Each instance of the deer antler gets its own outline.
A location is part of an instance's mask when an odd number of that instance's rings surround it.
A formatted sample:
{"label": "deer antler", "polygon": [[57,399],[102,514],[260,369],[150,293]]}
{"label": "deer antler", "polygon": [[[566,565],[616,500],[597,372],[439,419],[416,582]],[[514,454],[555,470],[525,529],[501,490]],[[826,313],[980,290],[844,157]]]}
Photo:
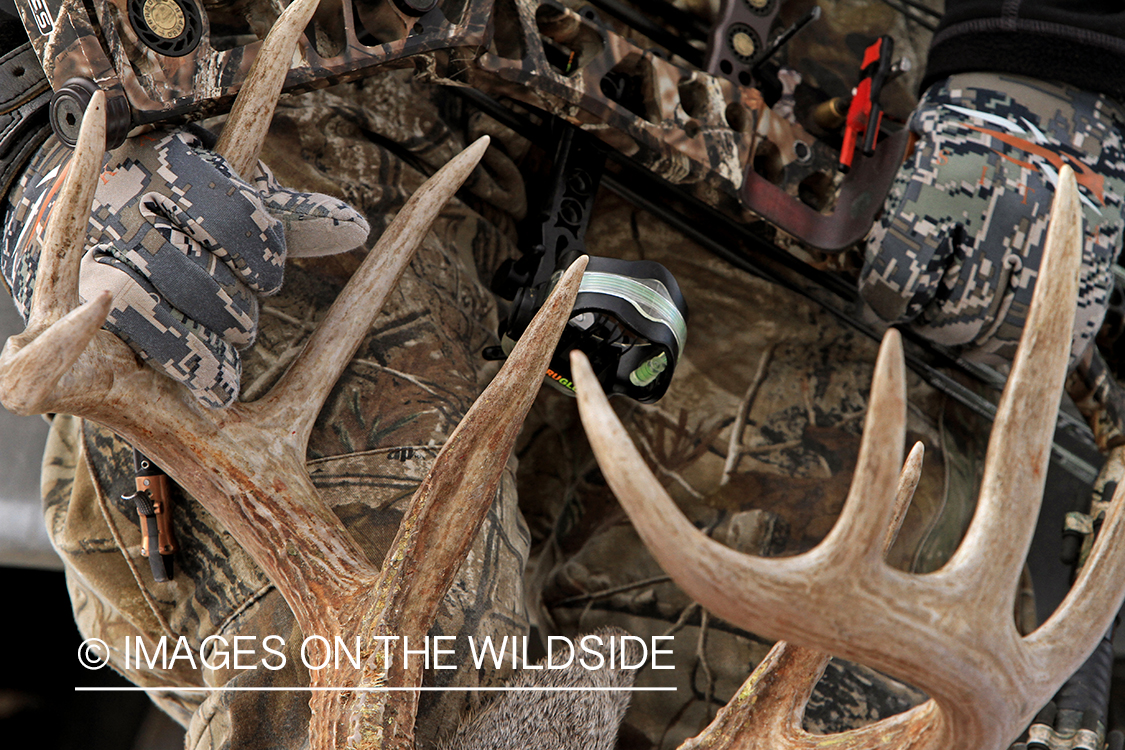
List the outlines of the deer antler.
{"label": "deer antler", "polygon": [[841,517],[826,539],[810,552],[790,558],[766,559],[736,553],[700,533],[682,515],[640,458],[602,395],[587,363],[578,356],[573,363],[583,421],[607,479],[654,557],[688,594],[718,615],[749,630],[871,666],[925,690],[932,700],[906,713],[850,733],[828,738],[759,736],[753,726],[714,746],[807,748],[818,747],[1000,750],[1013,740],[1096,645],[1125,597],[1125,546],[1121,542],[1123,515],[1119,499],[1104,525],[1091,560],[1058,611],[1034,633],[1021,638],[1011,617],[1018,580],[1033,535],[1049,457],[1049,448],[1070,349],[1082,242],[1081,215],[1073,173],[1066,169],[1060,179],[1046,247],[1027,324],[992,431],[977,513],[958,551],[940,571],[920,577],[890,568],[883,560],[881,538],[889,522],[904,435],[905,395],[901,341],[893,329],[885,336],[877,362],[855,478]]}
{"label": "deer antler", "polygon": [[[278,97],[293,59],[293,53],[309,22],[319,5],[320,0],[294,0],[280,15],[259,49],[253,65],[233,106],[229,117],[214,150],[224,156],[237,174],[247,177],[252,166],[257,162],[265,136],[273,117]],[[248,89],[253,95],[243,95]]]}
{"label": "deer antler", "polygon": [[[840,747],[840,735],[820,736],[807,733],[802,726],[802,719],[808,702],[831,657],[823,652],[779,640],[727,705],[719,711],[715,719],[700,735],[685,742],[680,750],[714,750],[746,747],[745,735],[748,727],[754,727],[754,738],[768,738],[768,748],[800,748],[804,750],[827,747]],[[920,478],[924,450],[922,442],[917,442],[907,458],[899,480],[892,519],[883,540],[883,555],[890,550],[907,511]],[[912,747],[904,738],[912,728],[925,730],[929,725],[911,720],[908,712],[891,720],[879,723],[874,735],[877,741],[876,748]],[[848,738],[855,743],[859,732]]]}
{"label": "deer antler", "polygon": [[[410,505],[382,569],[372,563],[315,490],[304,468],[307,439],[321,406],[443,206],[472,171],[489,144],[483,137],[435,174],[407,203],[360,266],[282,380],[260,400],[218,411],[204,407],[183,386],[139,363],[122,341],[100,328],[110,308],[108,292],[79,306],[78,275],[91,202],[103,160],[105,96],[98,92],[90,99],[65,185],[56,201],[43,247],[27,329],[7,342],[0,357],[0,402],[17,413],[61,412],[102,423],[136,445],[212,513],[258,563],[285,598],[305,634],[361,638],[365,662],[360,669],[334,672],[335,687],[417,687],[422,670],[395,670],[397,648],[390,649],[391,662],[386,665],[380,635],[424,636],[497,490],[503,466],[573,306],[586,259],[574,263],[487,390],[451,436]],[[412,747],[416,692],[391,692],[314,692],[311,747]],[[252,75],[224,132],[245,132],[240,111],[260,120],[267,99],[271,109],[283,76]],[[277,24],[289,42],[277,45],[273,33],[265,44],[285,60],[316,0],[298,0]],[[223,141],[240,172],[250,168],[261,143]],[[314,686],[326,678],[313,671]]]}

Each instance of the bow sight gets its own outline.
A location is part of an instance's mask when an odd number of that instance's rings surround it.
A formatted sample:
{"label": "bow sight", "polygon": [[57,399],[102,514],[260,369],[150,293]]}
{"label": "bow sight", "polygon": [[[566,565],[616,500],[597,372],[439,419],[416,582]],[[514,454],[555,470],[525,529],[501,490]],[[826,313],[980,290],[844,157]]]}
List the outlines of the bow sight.
{"label": "bow sight", "polygon": [[[665,394],[687,339],[687,305],[672,274],[659,263],[591,257],[582,281],[572,315],[551,361],[547,382],[573,396],[569,354],[573,349],[585,352],[606,394],[623,394],[644,403],[655,402]],[[585,233],[606,158],[602,147],[579,129],[560,123],[555,126],[558,145],[541,212],[528,224],[521,246],[527,250],[519,260],[502,263],[493,282],[493,292],[513,302],[501,330],[501,351],[490,350],[485,356],[500,358],[508,355],[565,271],[585,250]]]}

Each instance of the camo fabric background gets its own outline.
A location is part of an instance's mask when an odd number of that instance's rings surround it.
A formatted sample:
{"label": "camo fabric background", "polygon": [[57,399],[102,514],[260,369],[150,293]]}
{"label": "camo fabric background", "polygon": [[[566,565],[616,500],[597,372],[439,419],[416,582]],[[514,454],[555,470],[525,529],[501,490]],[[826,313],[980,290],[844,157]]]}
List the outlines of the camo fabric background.
{"label": "camo fabric background", "polygon": [[[173,520],[180,545],[173,582],[155,585],[141,552],[135,508],[120,497],[133,491],[130,447],[102,428],[60,416],[53,425],[44,486],[48,530],[65,561],[72,600],[81,632],[112,645],[112,665],[135,683],[152,688],[152,698],[188,730],[188,748],[297,748],[307,740],[308,693],[242,692],[195,694],[161,690],[174,685],[286,686],[307,684],[307,673],[291,649],[284,671],[191,670],[181,658],[175,671],[124,669],[124,639],[140,635],[151,650],[160,636],[186,637],[195,654],[208,635],[281,636],[290,649],[302,641],[286,603],[246,554],[199,504],[177,493]],[[484,346],[496,344],[496,305],[478,277],[476,261],[491,263],[512,250],[506,237],[469,207],[456,201],[444,211],[322,411],[310,443],[308,466],[315,485],[373,559],[380,561],[392,541],[405,505],[445,440],[491,375],[479,354]],[[336,91],[304,96],[279,110],[264,156],[286,186],[331,192],[347,199],[368,218],[377,236],[425,176],[370,140],[351,113],[368,102],[395,100],[442,140],[436,145],[419,138],[410,146],[439,160],[457,145],[424,93],[403,76],[390,76],[348,88],[348,108],[335,108]],[[530,538],[516,507],[513,465],[508,467],[497,499],[444,604],[432,634],[454,635],[463,649],[467,635],[520,636],[528,631],[521,582]],[[247,354],[243,374],[243,398],[259,396],[281,375],[364,254],[359,252],[289,262],[282,292],[262,301],[258,342]],[[429,693],[422,698],[419,740],[427,747],[443,729],[451,729],[473,693]],[[506,675],[489,664],[479,674],[471,668],[432,673],[430,684],[496,684]]]}
{"label": "camo fabric background", "polygon": [[966,355],[996,364],[1011,360],[1024,322],[1037,273],[1059,168],[1068,163],[1075,171],[1082,196],[1086,238],[1072,361],[1083,352],[1100,327],[1112,287],[1110,267],[1121,248],[1125,165],[1121,128],[1125,121],[1125,109],[1106,97],[1015,76],[992,74],[957,75],[931,87],[914,113],[909,127],[920,136],[913,155],[898,172],[883,218],[869,237],[860,290],[872,309],[887,323],[910,323],[919,333],[939,343],[963,347]]}

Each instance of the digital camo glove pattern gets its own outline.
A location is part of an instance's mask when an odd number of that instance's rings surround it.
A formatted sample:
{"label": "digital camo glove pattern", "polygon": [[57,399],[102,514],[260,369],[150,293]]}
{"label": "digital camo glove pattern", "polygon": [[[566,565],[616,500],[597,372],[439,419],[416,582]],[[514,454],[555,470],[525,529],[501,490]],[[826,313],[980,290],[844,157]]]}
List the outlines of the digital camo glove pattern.
{"label": "digital camo glove pattern", "polygon": [[1086,242],[1071,364],[1098,333],[1113,285],[1110,268],[1121,248],[1125,186],[1124,109],[1105,96],[1011,75],[975,73],[954,76],[929,88],[912,116],[910,126],[919,137],[913,154],[900,169],[886,202],[882,219],[869,237],[860,283],[862,296],[880,318],[890,323],[906,323],[932,341],[961,348],[966,356],[994,364],[1010,361],[1020,337],[1039,265],[1058,170],[1067,163],[1075,170],[1084,208]]}
{"label": "digital camo glove pattern", "polygon": [[[211,134],[194,129],[148,133],[134,138],[109,155],[92,207],[89,236],[79,284],[83,298],[107,288],[115,299],[105,327],[120,337],[146,361],[189,387],[206,406],[221,407],[231,404],[238,395],[242,367],[238,350],[251,345],[257,332],[258,295],[274,294],[281,288],[289,234],[294,255],[321,255],[350,250],[365,241],[369,228],[366,221],[346,204],[329,196],[284,190],[262,164],[250,184],[234,174],[223,158],[205,149]],[[0,267],[21,313],[27,316],[40,246],[55,194],[65,175],[71,152],[51,139],[32,161],[9,201]]]}

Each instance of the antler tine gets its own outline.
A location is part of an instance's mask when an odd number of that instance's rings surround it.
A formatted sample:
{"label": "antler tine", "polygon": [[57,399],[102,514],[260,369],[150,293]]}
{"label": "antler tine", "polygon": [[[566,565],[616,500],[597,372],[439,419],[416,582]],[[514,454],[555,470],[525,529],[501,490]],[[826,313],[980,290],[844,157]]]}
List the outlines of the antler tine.
{"label": "antler tine", "polygon": [[[382,634],[405,636],[414,641],[425,636],[434,620],[438,608],[493,501],[517,435],[540,387],[549,363],[572,311],[588,258],[584,255],[570,266],[522,337],[498,374],[466,414],[445,445],[411,503],[383,565],[375,599],[385,602],[379,628]],[[388,697],[383,724],[404,743],[404,734],[412,730],[418,694],[400,691]],[[402,660],[392,657],[392,665],[372,664],[373,669],[389,666],[385,685],[392,687],[414,687],[421,683],[421,661],[413,660],[410,671],[401,668]]]}
{"label": "antler tine", "polygon": [[[401,541],[412,535],[419,536],[409,551],[394,544],[383,569],[399,574],[405,571],[406,555],[415,550],[424,551],[424,560],[414,558],[412,565],[425,564],[412,575],[410,586],[418,592],[412,595],[403,594],[409,609],[429,614],[443,596],[450,571],[460,559],[475,533],[464,533],[475,509],[478,524],[492,501],[508,455],[541,384],[562,332],[570,317],[588,259],[583,255],[570,266],[544,305],[523,334],[499,373],[475,402],[449,438],[421,486],[417,489],[408,518],[427,513],[426,523],[414,529],[405,518],[398,535]],[[424,617],[406,617],[408,623],[426,622]],[[456,534],[449,534],[457,516]],[[444,515],[446,523],[433,522]]]}
{"label": "antler tine", "polygon": [[103,325],[111,307],[111,294],[104,292],[67,314],[20,349],[19,340],[34,334],[30,333],[11,338],[0,356],[0,400],[6,409],[23,416],[49,412],[58,382],[70,370]]}
{"label": "antler tine", "polygon": [[854,477],[842,512],[832,530],[817,549],[819,553],[831,556],[830,566],[863,564],[866,568],[883,567],[883,543],[889,528],[896,528],[892,522],[896,507],[896,491],[902,466],[902,447],[905,441],[906,408],[904,364],[900,333],[891,328],[884,336],[875,367],[870,398]]}
{"label": "antler tine", "polygon": [[1028,318],[991,433],[977,512],[961,545],[942,574],[955,577],[959,584],[981,592],[981,600],[993,609],[986,614],[1008,624],[1022,567],[1034,532],[1045,481],[1052,438],[1071,347],[1083,242],[1081,209],[1073,170],[1066,166],[1060,172],[1044,253]]}
{"label": "antler tine", "polygon": [[215,151],[227,159],[237,174],[249,178],[260,153],[263,141],[273,116],[277,100],[292,62],[294,51],[320,0],[295,0],[280,16],[262,44],[219,138]]}
{"label": "antler tine", "polygon": [[777,643],[737,693],[702,733],[680,745],[678,750],[921,750],[941,746],[941,710],[933,700],[927,701],[904,712],[847,732],[825,735],[812,734],[803,729],[802,722],[807,702],[830,657],[814,650],[781,641]]}
{"label": "antler tine", "polygon": [[417,190],[385,231],[309,339],[303,351],[276,386],[250,408],[290,435],[289,442],[302,456],[319,410],[343,369],[354,353],[440,212],[478,164],[489,145],[489,136],[483,136],[444,166]]}
{"label": "antler tine", "polygon": [[[881,541],[893,513],[905,427],[904,378],[900,337],[892,330],[885,336],[876,368],[855,483],[843,515],[825,542],[809,554],[788,558],[767,559],[741,554],[700,533],[682,514],[645,463],[612,410],[585,357],[576,351],[571,356],[581,418],[604,475],[645,543],[662,567],[687,593],[718,616],[770,637],[781,638],[794,632],[810,633],[808,619],[799,612],[806,603],[793,591],[806,589],[810,580],[851,560],[872,568],[882,565]],[[891,424],[871,427],[883,418]],[[868,479],[861,474],[865,469],[873,475]]]}
{"label": "antler tine", "polygon": [[761,747],[768,747],[772,750],[789,750],[799,746],[803,735],[801,724],[805,708],[815,686],[831,657],[820,652],[778,641],[727,704],[718,711],[714,720],[698,735],[682,743],[677,750],[757,750]]}
{"label": "antler tine", "polygon": [[913,447],[908,455],[901,472],[893,506],[892,516],[883,540],[883,550],[884,556],[888,554],[896,539],[911,503],[918,484],[920,480],[924,457],[924,444],[919,440]]}
{"label": "antler tine", "polygon": [[84,247],[90,208],[103,161],[105,140],[105,94],[97,90],[87,107],[74,152],[66,168],[65,180],[53,206],[41,251],[26,332],[10,339],[0,357],[0,397],[5,407],[17,414],[26,415],[48,411],[51,397],[59,380],[73,366],[104,322],[110,308],[110,297],[107,292],[79,306],[78,272]]}
{"label": "antler tine", "polygon": [[29,317],[29,327],[53,323],[79,305],[78,280],[81,256],[84,251],[91,206],[104,160],[106,121],[104,92],[99,90],[94,93],[84,113],[78,139],[66,168],[66,178],[51,210],[39,261]]}
{"label": "antler tine", "polygon": [[607,482],[631,518],[638,533],[661,566],[689,595],[721,617],[742,624],[749,619],[757,623],[763,619],[731,593],[741,590],[747,581],[756,582],[761,593],[772,600],[756,602],[753,609],[759,612],[771,609],[771,604],[782,606],[786,600],[784,573],[795,568],[807,572],[807,556],[768,560],[741,554],[703,534],[689,522],[647,466],[611,407],[585,355],[576,351],[571,354],[572,371],[576,386],[580,417]]}
{"label": "antler tine", "polygon": [[[718,712],[714,721],[699,735],[680,746],[679,750],[743,750],[760,747],[764,750],[794,750],[817,747],[824,738],[812,736],[802,729],[802,719],[808,702],[831,657],[823,652],[779,640],[727,705]],[[920,478],[924,452],[923,443],[917,442],[909,454],[900,474],[891,521],[883,539],[883,553],[888,553],[900,529]],[[915,715],[924,712],[916,709],[908,715],[899,715],[874,727],[862,729],[863,737],[848,732],[851,750],[864,747],[887,748],[890,739],[902,733],[923,731],[918,722],[930,722]],[[833,735],[833,747],[839,747],[840,735]],[[863,745],[868,735],[875,740],[873,744]]]}

